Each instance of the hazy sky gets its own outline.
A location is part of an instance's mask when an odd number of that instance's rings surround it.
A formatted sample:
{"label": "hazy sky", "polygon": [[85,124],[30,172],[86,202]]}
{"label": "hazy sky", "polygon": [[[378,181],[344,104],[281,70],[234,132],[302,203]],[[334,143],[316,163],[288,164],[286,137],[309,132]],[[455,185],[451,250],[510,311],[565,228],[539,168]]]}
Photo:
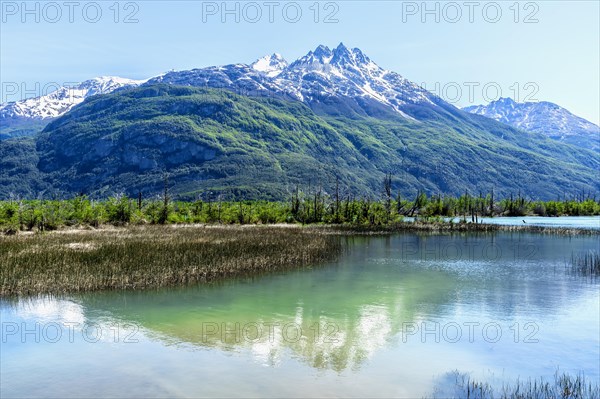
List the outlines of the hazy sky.
{"label": "hazy sky", "polygon": [[[342,42],[349,47],[358,47],[380,66],[397,72],[459,106],[484,103],[499,97],[512,97],[519,101],[532,100],[552,101],[597,124],[600,117],[600,43],[600,1],[570,1],[498,2],[476,1],[439,2],[381,1],[261,1],[251,2],[153,1],[61,1],[37,2],[1,1],[0,68],[3,102],[41,94],[55,83],[71,83],[102,75],[114,75],[136,79],[147,78],[172,69],[182,70],[219,64],[249,63],[266,54],[278,52],[290,62],[322,44],[333,47]],[[22,87],[15,94],[13,82]]]}

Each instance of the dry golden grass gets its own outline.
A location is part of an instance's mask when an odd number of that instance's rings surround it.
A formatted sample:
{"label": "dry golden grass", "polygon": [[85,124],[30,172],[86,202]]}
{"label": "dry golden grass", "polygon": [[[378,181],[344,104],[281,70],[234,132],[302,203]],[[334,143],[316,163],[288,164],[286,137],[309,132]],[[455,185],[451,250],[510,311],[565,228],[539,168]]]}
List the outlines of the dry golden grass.
{"label": "dry golden grass", "polygon": [[137,226],[127,228],[91,230],[66,230],[45,234],[6,236],[0,237],[0,296],[27,295],[42,293],[60,293],[112,289],[141,289],[215,281],[223,278],[274,271],[314,264],[334,258],[341,250],[340,238],[314,229],[304,229],[299,227],[239,226],[186,226],[181,228],[170,226]]}

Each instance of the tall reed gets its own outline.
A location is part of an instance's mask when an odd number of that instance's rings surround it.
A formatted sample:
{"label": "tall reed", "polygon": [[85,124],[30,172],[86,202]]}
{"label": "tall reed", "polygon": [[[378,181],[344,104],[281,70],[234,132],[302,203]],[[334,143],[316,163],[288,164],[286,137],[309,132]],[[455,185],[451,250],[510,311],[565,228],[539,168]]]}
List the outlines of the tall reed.
{"label": "tall reed", "polygon": [[576,254],[571,254],[571,268],[572,272],[580,275],[589,276],[593,276],[595,277],[600,276],[600,251],[588,251],[588,252],[575,255]]}
{"label": "tall reed", "polygon": [[[488,383],[474,380],[463,374],[454,371],[455,381],[452,393],[443,388],[443,397],[448,397],[470,399],[600,399],[600,386],[598,381],[588,381],[583,374],[572,375],[565,373],[559,373],[557,370],[552,381],[543,378],[535,379],[529,379],[525,381],[518,380],[511,384],[504,384],[501,389],[496,389]],[[433,397],[440,397],[437,392]]]}

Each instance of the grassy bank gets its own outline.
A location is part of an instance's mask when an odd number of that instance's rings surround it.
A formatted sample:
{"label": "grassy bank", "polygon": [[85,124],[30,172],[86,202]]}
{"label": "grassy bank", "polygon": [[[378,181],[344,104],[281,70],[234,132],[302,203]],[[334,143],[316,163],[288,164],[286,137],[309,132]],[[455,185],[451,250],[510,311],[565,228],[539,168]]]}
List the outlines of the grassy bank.
{"label": "grassy bank", "polygon": [[209,282],[224,278],[275,271],[314,264],[334,258],[342,250],[338,237],[296,227],[237,226],[133,226],[135,227],[92,230],[66,230],[43,234],[24,234],[0,237],[0,296],[27,295],[42,293],[58,293],[112,289],[144,289],[201,282]]}

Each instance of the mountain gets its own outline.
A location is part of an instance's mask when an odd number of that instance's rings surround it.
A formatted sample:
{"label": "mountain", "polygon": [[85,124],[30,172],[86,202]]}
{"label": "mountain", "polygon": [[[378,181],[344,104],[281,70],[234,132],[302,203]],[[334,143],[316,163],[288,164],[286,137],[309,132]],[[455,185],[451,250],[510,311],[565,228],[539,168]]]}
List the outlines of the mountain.
{"label": "mountain", "polygon": [[26,197],[69,195],[81,193],[102,197],[119,193],[153,195],[162,192],[164,173],[168,173],[171,192],[178,198],[188,199],[221,195],[224,199],[239,198],[287,199],[297,184],[304,190],[320,188],[331,194],[338,179],[343,193],[376,197],[380,195],[384,173],[394,173],[394,188],[411,197],[419,190],[452,194],[488,192],[493,188],[499,196],[519,192],[533,197],[552,198],[564,192],[599,191],[600,183],[593,177],[600,166],[600,158],[590,151],[579,150],[534,134],[523,143],[520,131],[486,118],[458,111],[464,118],[417,122],[400,116],[384,119],[370,117],[358,118],[319,115],[299,101],[243,96],[224,90],[160,84],[120,90],[110,94],[92,97],[48,125],[42,133],[32,138],[6,140],[0,143],[0,197],[8,197],[11,193]]}
{"label": "mountain", "polygon": [[117,77],[105,76],[85,81],[75,86],[63,86],[46,95],[28,99],[0,104],[0,140],[12,137],[29,135],[40,131],[52,120],[64,114],[76,105],[82,102],[88,97],[99,94],[110,93],[119,88],[129,86],[136,86],[145,82],[145,80],[134,80]]}
{"label": "mountain", "polygon": [[410,197],[418,192],[456,194],[494,191],[500,196],[518,192],[536,198],[550,199],[563,194],[600,191],[600,183],[596,177],[600,164],[600,154],[549,139],[540,133],[526,133],[502,123],[458,109],[397,74],[380,68],[359,49],[347,49],[342,43],[334,49],[321,46],[288,65],[279,55],[268,56],[250,65],[236,64],[168,73],[140,85],[90,97],[47,125],[41,134],[29,138],[0,141],[0,199],[12,194],[27,197],[85,194],[102,197],[118,193],[153,195],[162,192],[164,175],[168,173],[171,194],[179,198],[205,197],[287,199],[297,185],[306,190],[322,189],[331,194],[338,182],[344,193],[378,198],[385,173],[394,174],[394,190]]}
{"label": "mountain", "polygon": [[319,114],[353,116],[383,116],[391,114],[398,114],[409,119],[417,120],[428,116],[424,109],[429,107],[445,112],[455,112],[456,108],[444,102],[438,97],[394,72],[385,70],[377,65],[358,48],[350,49],[342,43],[332,50],[322,45],[290,64],[277,55],[265,57],[250,65],[238,64],[211,67],[186,71],[174,71],[150,80],[145,84],[164,83],[178,85],[218,88],[225,88],[243,95],[272,97],[303,102]]}
{"label": "mountain", "polygon": [[549,102],[532,102],[518,103],[510,98],[500,98],[499,100],[491,102],[487,105],[481,105],[465,107],[465,111],[490,118],[523,130],[544,134],[550,138],[593,150],[600,151],[600,127],[572,113],[556,104]]}

